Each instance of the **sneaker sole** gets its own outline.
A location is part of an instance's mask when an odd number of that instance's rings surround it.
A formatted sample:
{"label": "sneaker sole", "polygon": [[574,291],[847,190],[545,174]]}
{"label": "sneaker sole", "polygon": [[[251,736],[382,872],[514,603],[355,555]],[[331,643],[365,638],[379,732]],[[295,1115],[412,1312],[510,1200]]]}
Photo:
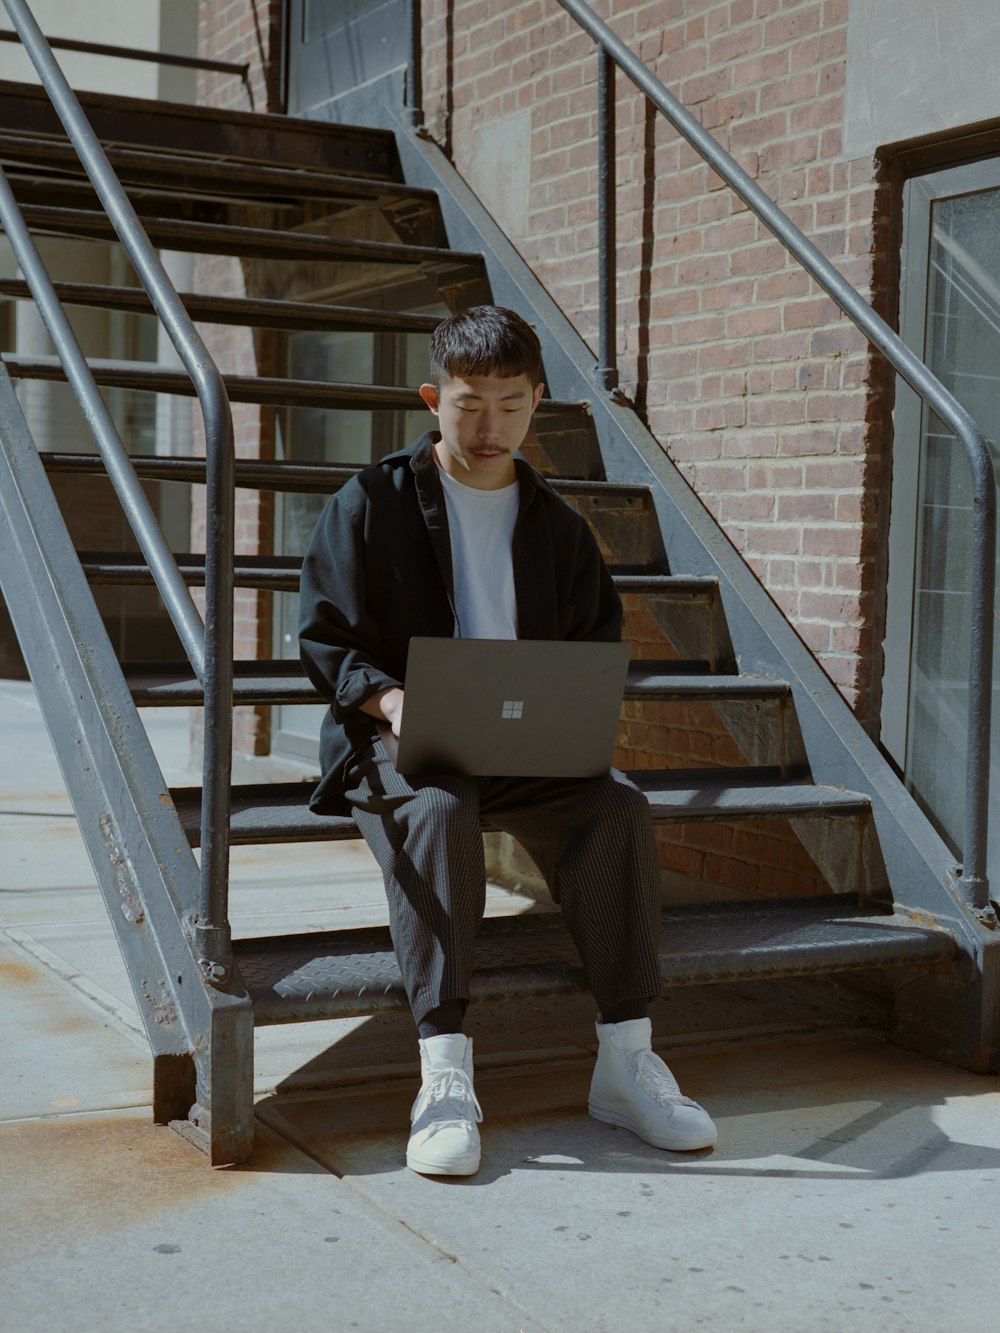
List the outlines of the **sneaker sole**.
{"label": "sneaker sole", "polygon": [[480,1153],[471,1154],[445,1164],[422,1158],[408,1151],[406,1158],[406,1166],[418,1174],[437,1176],[468,1176],[476,1173],[480,1165]]}
{"label": "sneaker sole", "polygon": [[603,1108],[592,1102],[588,1106],[589,1114],[598,1121],[626,1129],[637,1135],[640,1139],[659,1149],[670,1151],[692,1151],[716,1146],[718,1137],[717,1130],[710,1135],[658,1135],[647,1133],[634,1121],[618,1112]]}

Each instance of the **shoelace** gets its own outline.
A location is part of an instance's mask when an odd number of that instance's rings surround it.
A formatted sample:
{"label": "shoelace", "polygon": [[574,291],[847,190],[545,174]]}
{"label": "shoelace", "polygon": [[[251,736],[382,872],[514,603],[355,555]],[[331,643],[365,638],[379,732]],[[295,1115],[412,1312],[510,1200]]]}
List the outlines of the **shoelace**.
{"label": "shoelace", "polygon": [[650,1048],[629,1053],[634,1062],[635,1086],[641,1086],[659,1102],[668,1101],[673,1104],[700,1108],[698,1103],[682,1094],[675,1078],[663,1060]]}
{"label": "shoelace", "polygon": [[411,1122],[415,1121],[426,1113],[430,1122],[425,1126],[431,1133],[453,1120],[466,1120],[469,1115],[470,1104],[476,1123],[482,1122],[483,1114],[469,1077],[464,1070],[456,1066],[428,1073],[411,1110]]}

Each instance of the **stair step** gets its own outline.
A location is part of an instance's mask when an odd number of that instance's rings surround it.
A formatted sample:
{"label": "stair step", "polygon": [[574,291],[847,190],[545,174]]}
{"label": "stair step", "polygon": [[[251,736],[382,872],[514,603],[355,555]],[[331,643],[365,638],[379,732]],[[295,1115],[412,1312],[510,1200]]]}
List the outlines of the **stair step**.
{"label": "stair step", "polygon": [[[860,968],[945,963],[955,955],[955,940],[945,932],[921,926],[840,894],[820,898],[771,900],[664,908],[658,962],[665,987],[802,975]],[[387,926],[370,928],[239,941],[233,945],[241,976],[253,1002],[255,1025],[356,1016],[408,1007]],[[577,953],[558,913],[531,914],[485,919],[477,937],[476,969],[471,980],[471,999],[483,1001],[575,994],[587,989]]]}
{"label": "stair step", "polygon": [[[122,183],[156,187],[163,190],[204,193],[219,197],[259,200],[291,197],[365,202],[417,199],[436,205],[437,197],[435,191],[365,176],[354,176],[312,168],[288,168],[259,163],[220,160],[191,153],[173,153],[106,144],[105,153]],[[68,142],[49,137],[5,132],[0,135],[0,160],[21,164],[20,174],[33,165],[48,176],[56,163],[61,176],[86,177],[77,154]],[[17,166],[9,174],[19,174]]]}
{"label": "stair step", "polygon": [[[406,334],[431,332],[440,321],[438,316],[376,310],[314,302],[283,301],[261,298],[207,297],[192,293],[180,293],[180,298],[192,319],[202,322],[261,328],[332,331],[353,330]],[[152,308],[144,288],[112,287],[84,283],[60,282],[53,284],[57,297],[65,304],[152,314]],[[28,284],[22,280],[0,279],[0,295],[18,299],[32,299]]]}
{"label": "stair step", "polygon": [[[362,262],[372,264],[415,265],[452,268],[482,264],[482,255],[441,248],[324,235],[310,231],[287,231],[158,217],[139,218],[152,244],[170,249],[207,254],[302,262]],[[118,241],[110,219],[102,211],[35,205],[25,205],[21,210],[26,222],[35,232],[66,237]]]}
{"label": "stair step", "polygon": [[[286,460],[238,460],[235,466],[236,486],[251,489],[329,494],[335,492],[364,466],[324,463],[302,463]],[[199,484],[205,484],[205,459],[201,457],[179,457],[131,455],[131,462],[138,476],[144,479]],[[633,501],[646,500],[649,494],[648,487],[640,483],[625,483],[569,478],[547,477],[547,482],[558,492],[568,498]],[[90,475],[102,475],[107,471],[99,455],[93,454],[42,452],[40,456],[48,472]]]}
{"label": "stair step", "polygon": [[[281,163],[284,169],[342,173],[370,178],[400,180],[400,167],[394,134],[390,131],[252,111],[240,111],[82,91],[78,95],[93,130],[109,151],[121,146],[127,132],[126,148],[165,155],[184,154],[202,160],[207,171],[231,161],[250,165]],[[49,138],[54,149],[67,141],[47,92],[37,85],[0,80],[0,122],[9,132]]]}
{"label": "stair step", "polygon": [[[707,662],[635,661],[630,664],[625,685],[626,700],[657,700],[758,701],[788,698],[790,692],[787,684],[736,675],[709,674]],[[295,660],[254,660],[234,663],[234,701],[239,704],[320,703],[321,698]],[[137,706],[198,706],[203,700],[202,686],[187,663],[122,663],[127,682]]]}
{"label": "stair step", "polygon": [[[819,815],[855,816],[868,814],[869,802],[864,795],[824,786],[781,779],[776,769],[744,769],[648,770],[628,774],[645,793],[656,822],[690,822],[710,820],[785,818]],[[231,828],[233,844],[342,840],[358,838],[358,831],[350,817],[316,815],[307,809],[316,779],[302,782],[246,785],[233,787]],[[191,845],[197,847],[200,836],[201,788],[176,788],[171,793]]]}
{"label": "stair step", "polygon": [[[427,408],[416,390],[404,387],[339,383],[271,377],[224,375],[223,380],[231,401],[274,406],[362,410],[410,410]],[[193,384],[186,374],[157,364],[93,358],[88,363],[96,383],[103,386],[187,396],[194,396]],[[3,362],[11,378],[65,381],[65,371],[58,357],[51,355],[30,356],[4,353]],[[542,398],[535,415],[557,414],[571,416],[583,425],[587,419],[586,406]]]}
{"label": "stair step", "polygon": [[[298,591],[302,557],[272,555],[256,556],[237,555],[234,570],[235,586],[270,591]],[[718,589],[718,581],[710,576],[696,577],[631,573],[612,575],[618,591],[685,600],[713,597]],[[79,555],[85,573],[93,585],[118,584],[136,586],[151,585],[152,576],[142,554],[130,552],[95,552],[81,551]],[[181,553],[174,556],[184,580],[192,586],[203,586],[205,575],[204,556]]]}
{"label": "stair step", "polygon": [[751,818],[788,818],[816,815],[858,816],[868,814],[871,804],[863,794],[801,780],[782,779],[778,770],[747,767],[731,769],[645,770],[632,771],[627,775],[646,794],[654,820],[661,822],[694,822]]}

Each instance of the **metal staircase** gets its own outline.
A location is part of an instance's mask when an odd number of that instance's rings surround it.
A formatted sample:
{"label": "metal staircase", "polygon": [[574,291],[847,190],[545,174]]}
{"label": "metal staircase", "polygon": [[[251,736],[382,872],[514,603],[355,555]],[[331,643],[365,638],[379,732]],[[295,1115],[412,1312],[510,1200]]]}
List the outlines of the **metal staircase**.
{"label": "metal staircase", "polygon": [[[326,266],[348,293],[358,265],[390,284],[401,266],[426,278],[453,309],[487,298],[514,306],[537,323],[551,396],[540,405],[530,457],[591,521],[627,601],[647,607],[664,638],[661,657],[633,661],[625,694],[630,705],[698,700],[713,704],[745,756],[745,766],[635,772],[657,823],[789,819],[834,892],[824,896],[689,905],[664,910],[661,963],[665,986],[877,968],[894,979],[896,1040],[976,1069],[996,1069],[1000,1048],[995,917],[961,899],[952,858],[801,642],[631,410],[594,386],[591,354],[439,152],[402,123],[395,133],[96,97],[83,98],[86,111],[153,244],[260,261],[285,257]],[[66,446],[41,454],[30,437],[13,383],[66,377],[65,356],[5,355],[0,374],[0,579],[132,981],[155,1059],[155,1120],[173,1123],[221,1164],[246,1160],[251,1154],[253,1029],[261,1025],[406,1007],[386,929],[229,941],[224,867],[229,838],[240,844],[357,837],[350,820],[310,814],[307,782],[232,786],[231,814],[207,813],[203,789],[167,790],[135,706],[200,705],[219,689],[226,705],[315,702],[315,694],[293,660],[235,661],[231,692],[197,660],[118,662],[92,596],[94,586],[152,584],[153,561],[139,550],[75,550],[49,478],[105,473],[103,456]],[[30,87],[0,85],[0,158],[21,213],[35,234],[108,241],[114,232],[46,96]],[[477,999],[574,993],[584,987],[578,964],[558,919],[531,915],[485,922],[474,993]],[[180,296],[191,319],[281,331],[348,329],[427,333],[434,317],[273,297],[215,297],[199,292]],[[397,413],[419,405],[413,388],[222,375],[231,402]],[[328,494],[352,474],[344,466],[244,458],[232,461],[231,486]],[[90,366],[97,386],[191,395],[191,376],[162,366],[104,361]],[[235,557],[233,586],[271,593],[296,589],[299,559],[262,553]],[[151,300],[142,288],[58,281],[53,292],[64,304],[148,313]],[[212,480],[205,458],[132,456],[135,478],[201,487]],[[216,605],[232,591],[204,552],[175,554],[178,575],[188,589],[216,581]],[[227,731],[210,738],[206,771],[230,798]],[[6,299],[40,298],[35,277],[0,283]],[[211,844],[218,878],[207,886],[193,849]]]}

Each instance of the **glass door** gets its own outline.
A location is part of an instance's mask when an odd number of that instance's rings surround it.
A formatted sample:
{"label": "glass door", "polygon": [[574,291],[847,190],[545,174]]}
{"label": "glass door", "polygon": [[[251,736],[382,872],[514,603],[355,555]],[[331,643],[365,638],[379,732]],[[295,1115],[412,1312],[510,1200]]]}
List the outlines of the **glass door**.
{"label": "glass door", "polygon": [[[964,449],[943,423],[900,382],[896,409],[883,724],[883,741],[902,768],[907,785],[960,858],[964,822],[970,616],[971,482]],[[904,253],[901,334],[970,413],[989,439],[1000,430],[1000,162],[969,165],[908,182],[904,203]],[[1000,803],[1000,719],[996,716],[1000,655],[994,663],[994,723],[991,750],[993,809]],[[1000,818],[993,818],[990,835],[989,870],[994,882],[1000,874]]]}
{"label": "glass door", "polygon": [[333,103],[338,97],[405,66],[407,60],[408,26],[405,0],[290,0],[289,27],[288,113],[305,116]]}

